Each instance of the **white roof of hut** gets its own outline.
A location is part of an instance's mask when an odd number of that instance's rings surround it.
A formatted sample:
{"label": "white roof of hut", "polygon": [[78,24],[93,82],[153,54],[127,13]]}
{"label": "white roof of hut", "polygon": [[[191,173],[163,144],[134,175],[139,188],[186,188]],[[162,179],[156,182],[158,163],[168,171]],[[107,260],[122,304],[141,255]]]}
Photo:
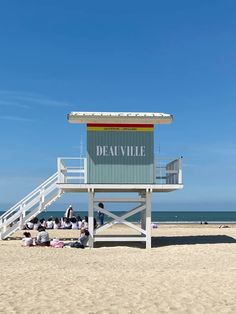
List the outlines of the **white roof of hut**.
{"label": "white roof of hut", "polygon": [[162,113],[128,112],[72,112],[68,114],[68,121],[71,123],[104,123],[127,124],[170,124],[173,120],[173,116],[170,114]]}

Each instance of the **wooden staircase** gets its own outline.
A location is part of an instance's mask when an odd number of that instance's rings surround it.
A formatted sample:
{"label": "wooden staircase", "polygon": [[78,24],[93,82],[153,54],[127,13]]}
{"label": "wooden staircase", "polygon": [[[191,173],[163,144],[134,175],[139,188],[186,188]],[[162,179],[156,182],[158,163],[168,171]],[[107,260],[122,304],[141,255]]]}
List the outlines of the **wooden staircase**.
{"label": "wooden staircase", "polygon": [[42,212],[53,203],[62,196],[64,192],[58,188],[57,181],[58,183],[58,172],[56,172],[39,186],[20,201],[4,213],[0,218],[0,238],[1,240],[5,239],[11,235],[16,231],[23,228],[26,222],[37,216],[38,214]]}

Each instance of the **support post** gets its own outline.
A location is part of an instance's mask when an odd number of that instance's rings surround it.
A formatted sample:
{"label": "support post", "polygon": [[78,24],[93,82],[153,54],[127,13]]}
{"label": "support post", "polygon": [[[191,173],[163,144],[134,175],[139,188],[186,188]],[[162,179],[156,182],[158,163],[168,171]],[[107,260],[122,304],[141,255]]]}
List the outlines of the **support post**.
{"label": "support post", "polygon": [[179,158],[178,163],[178,182],[176,183],[181,184],[182,184],[183,179],[182,178],[182,158],[183,157]]}
{"label": "support post", "polygon": [[89,244],[90,248],[92,248],[94,243],[94,192],[91,190],[89,190],[88,193],[88,226],[90,235],[89,238]]}
{"label": "support post", "polygon": [[146,209],[144,209],[141,213],[141,228],[144,230],[146,230]]}
{"label": "support post", "polygon": [[24,204],[21,204],[20,208],[21,214],[19,220],[19,227],[21,231],[23,228],[23,218],[24,218],[23,214]]}
{"label": "support post", "polygon": [[[146,206],[145,207],[145,209],[142,210],[141,215],[141,228],[144,230],[146,230],[146,210]],[[144,193],[140,193],[140,197],[143,198],[145,198],[145,205],[146,205],[146,196]]]}
{"label": "support post", "polygon": [[151,192],[148,188],[146,191],[146,247],[147,249],[151,248]]}

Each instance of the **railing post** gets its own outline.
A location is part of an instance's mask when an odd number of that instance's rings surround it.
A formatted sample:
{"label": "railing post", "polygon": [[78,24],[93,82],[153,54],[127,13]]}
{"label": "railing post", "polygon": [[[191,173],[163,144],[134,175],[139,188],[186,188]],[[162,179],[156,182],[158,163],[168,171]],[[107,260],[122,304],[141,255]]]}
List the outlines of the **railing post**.
{"label": "railing post", "polygon": [[44,191],[45,193],[45,188],[43,187],[40,191],[40,199],[39,203],[40,209],[41,211],[43,209],[43,205],[45,201],[45,195]]}
{"label": "railing post", "polygon": [[21,212],[19,220],[19,227],[21,231],[23,228],[23,220],[25,216],[25,209],[24,211],[25,204],[21,204],[20,207],[20,214]]}
{"label": "railing post", "polygon": [[6,220],[5,218],[3,221],[4,225],[3,226],[3,233],[5,233],[7,229]]}
{"label": "railing post", "polygon": [[182,184],[183,183],[182,176],[182,158],[181,156],[178,160],[178,169],[179,167],[178,172],[178,184]]}
{"label": "railing post", "polygon": [[21,231],[23,228],[23,214],[21,213],[19,220],[19,227]]}
{"label": "railing post", "polygon": [[87,158],[82,159],[84,160],[84,182],[86,185],[87,181]]}
{"label": "railing post", "polygon": [[26,208],[26,206],[25,202],[23,205],[23,210],[22,213],[24,219],[26,215],[25,206]]}
{"label": "railing post", "polygon": [[63,183],[63,178],[61,166],[61,158],[57,158],[57,162],[58,174],[58,183]]}
{"label": "railing post", "polygon": [[88,192],[88,221],[89,237],[89,244],[90,248],[92,248],[94,244],[94,191],[90,190]]}
{"label": "railing post", "polygon": [[151,248],[151,192],[148,188],[146,191],[146,247],[147,249]]}

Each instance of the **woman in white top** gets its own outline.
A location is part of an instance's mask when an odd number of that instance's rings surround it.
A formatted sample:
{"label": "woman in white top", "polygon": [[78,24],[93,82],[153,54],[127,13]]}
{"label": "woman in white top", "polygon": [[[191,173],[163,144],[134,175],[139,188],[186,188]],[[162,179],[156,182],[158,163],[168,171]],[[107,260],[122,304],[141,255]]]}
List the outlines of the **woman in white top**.
{"label": "woman in white top", "polygon": [[46,221],[46,228],[49,229],[53,229],[53,221],[51,217],[47,219],[49,220]]}
{"label": "woman in white top", "polygon": [[77,221],[75,217],[72,217],[71,221],[72,227],[72,229],[78,229],[78,226]]}
{"label": "woman in white top", "polygon": [[53,222],[53,228],[56,229],[60,229],[61,228],[61,224],[58,218],[56,217],[54,221]]}
{"label": "woman in white top", "polygon": [[88,229],[88,215],[87,217],[86,215],[82,221],[81,230],[83,228],[84,229]]}
{"label": "woman in white top", "polygon": [[25,226],[27,228],[25,229],[32,230],[33,230],[34,226],[33,220],[31,220],[27,222]]}
{"label": "woman in white top", "polygon": [[82,220],[79,220],[77,223],[79,231],[81,229],[82,225]]}
{"label": "woman in white top", "polygon": [[64,223],[64,229],[71,229],[72,228],[72,224],[70,220],[70,219],[67,218]]}

